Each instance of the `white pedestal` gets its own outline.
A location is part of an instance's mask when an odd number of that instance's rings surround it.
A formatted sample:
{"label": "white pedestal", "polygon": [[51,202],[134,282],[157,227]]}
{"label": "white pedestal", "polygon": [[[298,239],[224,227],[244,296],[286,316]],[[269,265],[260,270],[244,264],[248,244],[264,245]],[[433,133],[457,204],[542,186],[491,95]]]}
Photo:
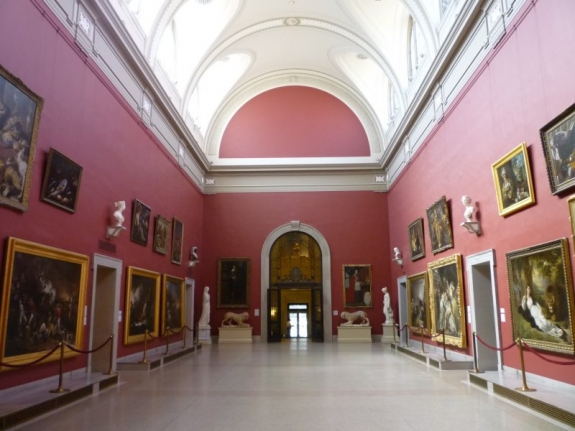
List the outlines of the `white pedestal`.
{"label": "white pedestal", "polygon": [[199,332],[198,337],[198,342],[202,344],[212,344],[211,333],[211,328],[208,324],[207,326],[199,326],[198,328]]}
{"label": "white pedestal", "polygon": [[242,328],[244,327],[219,327],[219,336],[218,343],[222,344],[229,343],[252,343],[252,327]]}
{"label": "white pedestal", "polygon": [[372,343],[371,334],[371,326],[361,326],[338,326],[338,343]]}
{"label": "white pedestal", "polygon": [[394,342],[394,335],[395,328],[394,324],[389,323],[385,323],[383,324],[382,325],[383,329],[383,333],[382,337],[381,342],[385,344],[390,344]]}

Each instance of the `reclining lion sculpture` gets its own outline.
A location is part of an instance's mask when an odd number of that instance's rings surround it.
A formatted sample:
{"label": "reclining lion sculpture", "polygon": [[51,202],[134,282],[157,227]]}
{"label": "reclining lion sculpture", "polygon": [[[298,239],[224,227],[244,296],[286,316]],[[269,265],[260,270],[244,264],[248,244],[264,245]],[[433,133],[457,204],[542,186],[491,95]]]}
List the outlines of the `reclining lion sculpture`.
{"label": "reclining lion sculpture", "polygon": [[[343,326],[355,326],[353,325],[362,326],[369,326],[370,322],[365,311],[359,311],[353,312],[347,312],[345,311],[341,313],[341,318],[347,321],[341,325]],[[361,319],[361,322],[358,324],[353,323],[358,319]]]}
{"label": "reclining lion sculpture", "polygon": [[224,317],[221,324],[222,327],[226,326],[249,327],[251,326],[245,322],[249,317],[249,313],[247,312],[240,313],[240,314],[232,312],[227,312]]}

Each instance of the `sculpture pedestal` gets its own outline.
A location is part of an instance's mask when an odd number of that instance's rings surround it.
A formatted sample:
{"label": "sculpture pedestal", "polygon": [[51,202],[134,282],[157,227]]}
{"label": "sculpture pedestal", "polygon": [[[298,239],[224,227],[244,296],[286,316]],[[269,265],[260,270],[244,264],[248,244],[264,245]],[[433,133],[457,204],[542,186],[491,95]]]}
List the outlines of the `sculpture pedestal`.
{"label": "sculpture pedestal", "polygon": [[202,344],[212,344],[211,333],[211,326],[208,325],[204,326],[203,325],[198,327],[199,332],[198,337],[198,342]]}
{"label": "sculpture pedestal", "polygon": [[383,329],[383,333],[382,337],[381,342],[385,344],[392,344],[394,341],[394,337],[395,325],[390,323],[386,323],[382,324]]}
{"label": "sculpture pedestal", "polygon": [[218,343],[222,344],[229,343],[252,343],[252,327],[229,327],[219,327],[219,336]]}
{"label": "sculpture pedestal", "polygon": [[372,343],[371,334],[371,326],[359,326],[361,325],[353,326],[338,326],[338,343]]}

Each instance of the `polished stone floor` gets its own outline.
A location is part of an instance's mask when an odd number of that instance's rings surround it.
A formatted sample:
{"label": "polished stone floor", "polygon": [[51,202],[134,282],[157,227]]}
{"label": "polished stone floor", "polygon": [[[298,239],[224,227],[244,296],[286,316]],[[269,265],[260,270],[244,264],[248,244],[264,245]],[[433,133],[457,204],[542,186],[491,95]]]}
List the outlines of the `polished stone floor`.
{"label": "polished stone floor", "polygon": [[380,343],[360,344],[316,343],[293,340],[276,344],[221,344],[205,345],[201,350],[154,371],[128,371],[120,373],[120,384],[60,410],[11,429],[52,431],[71,430],[121,430],[156,431],[161,430],[268,431],[273,430],[316,431],[327,430],[358,431],[384,430],[399,431],[429,431],[454,429],[471,430],[511,430],[532,431],[569,429],[564,426],[532,413],[467,384],[467,371],[440,371],[412,359]]}

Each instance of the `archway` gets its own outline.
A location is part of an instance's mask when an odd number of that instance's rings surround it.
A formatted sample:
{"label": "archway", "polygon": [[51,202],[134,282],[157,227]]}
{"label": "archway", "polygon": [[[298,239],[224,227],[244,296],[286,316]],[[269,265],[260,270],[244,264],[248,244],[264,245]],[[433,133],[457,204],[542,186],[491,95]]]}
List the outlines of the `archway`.
{"label": "archway", "polygon": [[321,251],[322,293],[322,317],[324,341],[331,342],[333,338],[332,327],[331,305],[332,301],[331,294],[331,260],[329,247],[325,238],[318,230],[309,225],[297,221],[293,221],[277,228],[269,234],[263,244],[261,254],[261,321],[262,341],[267,340],[268,317],[268,292],[270,288],[270,253],[275,242],[282,236],[287,233],[295,231],[299,231],[308,235],[316,241]]}

